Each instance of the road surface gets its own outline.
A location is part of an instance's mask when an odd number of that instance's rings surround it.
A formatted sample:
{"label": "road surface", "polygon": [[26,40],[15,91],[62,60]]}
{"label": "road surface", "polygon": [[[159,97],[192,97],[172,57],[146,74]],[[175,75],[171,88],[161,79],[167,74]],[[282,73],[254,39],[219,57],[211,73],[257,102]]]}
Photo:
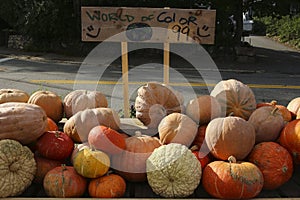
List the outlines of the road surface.
{"label": "road surface", "polygon": [[[206,55],[197,56],[194,52],[188,52],[188,61],[196,60],[202,66],[194,68],[187,60],[177,56],[171,55],[170,84],[184,94],[186,103],[196,95],[209,94],[215,83],[222,79],[235,78],[250,86],[253,90],[258,102],[276,100],[281,104],[285,105],[293,98],[300,96],[300,53],[297,51],[263,37],[257,37],[251,36],[248,40],[254,47],[256,54],[254,61],[246,63],[218,59],[216,62],[208,63]],[[30,94],[35,91],[43,89],[53,91],[57,93],[63,98],[66,94],[75,89],[96,89],[102,92],[108,97],[110,104],[118,110],[122,109],[123,94],[122,85],[122,70],[120,58],[115,59],[107,69],[106,59],[97,58],[97,63],[93,69],[101,70],[106,69],[100,76],[83,65],[86,61],[82,58],[77,59],[55,55],[50,56],[41,54],[37,56],[33,54],[25,55],[14,55],[0,48],[0,88],[16,88],[24,90]],[[134,103],[137,88],[148,81],[163,81],[163,73],[162,56],[153,54],[147,55],[137,52],[133,52],[129,58],[129,92],[131,104]],[[205,63],[200,63],[206,59]]]}

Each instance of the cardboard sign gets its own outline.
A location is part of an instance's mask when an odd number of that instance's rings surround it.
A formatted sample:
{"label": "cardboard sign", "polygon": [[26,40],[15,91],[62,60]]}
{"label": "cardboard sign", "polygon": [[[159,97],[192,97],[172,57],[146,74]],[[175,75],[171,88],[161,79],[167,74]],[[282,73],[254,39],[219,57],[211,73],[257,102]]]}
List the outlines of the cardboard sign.
{"label": "cardboard sign", "polygon": [[215,26],[216,12],[215,10],[193,9],[181,9],[159,8],[146,8],[112,7],[81,7],[82,31],[82,41],[92,41],[90,42],[105,41],[132,42],[150,42],[187,43],[213,44],[215,35]]}

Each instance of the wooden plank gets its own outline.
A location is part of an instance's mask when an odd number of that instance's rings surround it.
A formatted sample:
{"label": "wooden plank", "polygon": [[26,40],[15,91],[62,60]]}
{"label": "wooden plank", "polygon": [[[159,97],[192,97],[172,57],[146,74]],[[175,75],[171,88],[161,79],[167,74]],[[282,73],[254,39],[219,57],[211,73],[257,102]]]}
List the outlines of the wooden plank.
{"label": "wooden plank", "polygon": [[169,74],[170,58],[170,44],[168,43],[164,43],[164,71],[163,69],[164,73],[164,84],[168,85],[169,83]]}
{"label": "wooden plank", "polygon": [[123,92],[124,116],[126,118],[130,117],[129,97],[128,90],[129,92],[128,79],[128,47],[127,42],[121,42],[121,46],[122,64],[122,76],[123,88]]}
{"label": "wooden plank", "polygon": [[82,40],[83,41],[92,41],[97,42],[107,40],[105,41],[152,42],[162,43],[166,42],[173,43],[189,43],[214,44],[215,33],[216,10],[194,9],[155,8],[149,8],[117,7],[81,7]]}

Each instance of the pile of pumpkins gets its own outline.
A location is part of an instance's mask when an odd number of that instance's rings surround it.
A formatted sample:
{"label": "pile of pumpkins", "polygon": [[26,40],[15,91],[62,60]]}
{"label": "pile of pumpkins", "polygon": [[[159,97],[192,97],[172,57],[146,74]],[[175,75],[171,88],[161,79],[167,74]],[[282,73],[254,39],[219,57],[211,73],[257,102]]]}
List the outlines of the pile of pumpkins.
{"label": "pile of pumpkins", "polygon": [[[138,89],[135,103],[136,117],[149,129],[154,130],[154,135],[144,134],[142,129],[131,136],[121,130],[121,120],[118,114],[113,108],[109,108],[105,95],[98,91],[75,90],[66,95],[63,99],[52,91],[37,91],[30,95],[18,89],[0,89],[0,176],[0,197],[19,196],[33,183],[41,184],[49,197],[80,197],[87,195],[91,197],[104,198],[124,197],[127,182],[147,182],[155,194],[169,198],[182,198],[191,196],[197,187],[203,187],[208,194],[216,198],[231,199],[252,198],[257,196],[262,189],[273,190],[288,182],[292,176],[294,166],[300,164],[300,97],[296,97],[289,102],[287,106],[279,105],[276,101],[257,103],[253,91],[247,85],[236,79],[229,79],[218,82],[209,95],[200,95],[184,105],[184,96],[169,86],[155,82],[149,82]],[[65,117],[66,120],[61,131],[58,127],[58,123]]]}

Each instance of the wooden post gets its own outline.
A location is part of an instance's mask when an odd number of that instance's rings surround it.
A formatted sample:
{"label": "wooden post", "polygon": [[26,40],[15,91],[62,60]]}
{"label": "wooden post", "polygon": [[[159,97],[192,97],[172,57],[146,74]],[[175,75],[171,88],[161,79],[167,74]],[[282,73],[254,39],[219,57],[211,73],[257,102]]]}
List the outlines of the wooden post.
{"label": "wooden post", "polygon": [[121,42],[121,46],[122,60],[122,76],[123,88],[123,92],[124,114],[124,118],[126,118],[130,117],[130,111],[129,113],[130,108],[129,105],[128,86],[129,88],[128,83],[128,47],[127,42]]}
{"label": "wooden post", "polygon": [[166,42],[164,44],[164,84],[168,85],[169,83],[169,74],[170,58],[170,44]]}

